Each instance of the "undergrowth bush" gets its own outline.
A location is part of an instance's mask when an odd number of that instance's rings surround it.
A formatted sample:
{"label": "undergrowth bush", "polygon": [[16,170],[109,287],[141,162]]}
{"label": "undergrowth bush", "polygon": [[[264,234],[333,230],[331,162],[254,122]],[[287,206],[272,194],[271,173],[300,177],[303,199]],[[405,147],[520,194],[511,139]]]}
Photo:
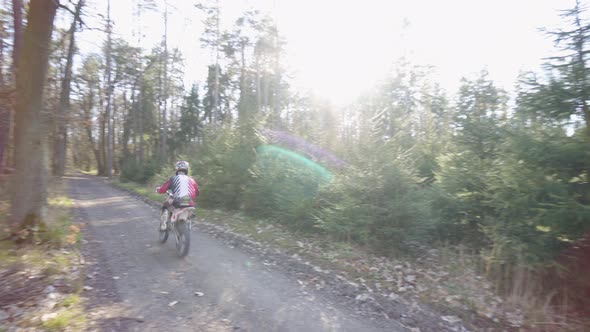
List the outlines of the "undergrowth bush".
{"label": "undergrowth bush", "polygon": [[405,153],[394,148],[390,145],[386,145],[381,148],[361,166],[348,168],[337,174],[332,184],[324,189],[320,195],[321,208],[317,213],[317,226],[340,240],[355,241],[384,253],[399,251],[406,252],[432,242],[434,220],[430,206],[432,192],[421,184],[421,179],[416,176],[411,158]]}
{"label": "undergrowth bush", "polygon": [[161,165],[160,161],[154,158],[153,159],[145,160],[142,165],[134,159],[128,159],[123,161],[121,169],[121,174],[120,178],[122,182],[130,181],[144,184],[148,182],[155,174],[159,172]]}
{"label": "undergrowth bush", "polygon": [[258,160],[250,170],[252,178],[244,193],[244,207],[247,213],[257,217],[270,218],[288,226],[301,230],[312,230],[315,224],[313,215],[317,194],[320,187],[329,181],[315,170],[282,153],[270,154],[259,148]]}
{"label": "undergrowth bush", "polygon": [[243,199],[243,193],[250,179],[249,169],[255,161],[255,147],[259,145],[260,139],[255,133],[255,127],[251,124],[234,125],[228,124],[214,132],[210,131],[206,137],[205,143],[193,152],[187,154],[186,159],[191,163],[191,174],[198,182],[200,189],[200,195],[198,202],[205,207],[214,208],[222,208],[230,210],[236,210],[242,207]]}

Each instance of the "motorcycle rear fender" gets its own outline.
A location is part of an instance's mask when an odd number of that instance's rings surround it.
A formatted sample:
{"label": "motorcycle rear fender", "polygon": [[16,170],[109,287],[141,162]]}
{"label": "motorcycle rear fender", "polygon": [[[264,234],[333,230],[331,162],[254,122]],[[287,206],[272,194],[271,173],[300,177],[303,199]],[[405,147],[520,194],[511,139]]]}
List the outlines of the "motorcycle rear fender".
{"label": "motorcycle rear fender", "polygon": [[194,207],[185,207],[187,208],[182,208],[175,211],[172,216],[172,219],[171,219],[173,222],[179,219],[182,220],[188,220],[192,213],[195,209]]}

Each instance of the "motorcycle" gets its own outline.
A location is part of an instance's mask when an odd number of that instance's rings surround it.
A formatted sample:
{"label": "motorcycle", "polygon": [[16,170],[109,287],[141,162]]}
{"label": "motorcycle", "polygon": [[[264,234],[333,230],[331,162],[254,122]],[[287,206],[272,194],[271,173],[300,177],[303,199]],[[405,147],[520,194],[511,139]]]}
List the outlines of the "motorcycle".
{"label": "motorcycle", "polygon": [[160,217],[161,222],[166,222],[166,228],[159,226],[159,240],[163,245],[167,240],[170,233],[174,234],[176,241],[176,252],[179,257],[185,257],[188,253],[190,246],[190,239],[192,224],[192,219],[194,215],[195,208],[190,206],[188,207],[178,207],[180,208],[173,207],[174,196],[171,192],[167,191],[169,204],[172,210],[171,212],[165,208],[162,209]]}

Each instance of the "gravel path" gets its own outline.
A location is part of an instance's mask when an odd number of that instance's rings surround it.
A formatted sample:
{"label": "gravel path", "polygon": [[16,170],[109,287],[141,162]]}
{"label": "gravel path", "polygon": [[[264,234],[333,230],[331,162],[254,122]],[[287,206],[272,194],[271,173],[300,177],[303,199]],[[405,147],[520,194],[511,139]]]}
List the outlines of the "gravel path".
{"label": "gravel path", "polygon": [[75,219],[86,226],[82,249],[86,262],[87,279],[84,295],[93,324],[90,329],[98,331],[405,331],[401,324],[393,320],[369,318],[361,316],[325,293],[301,288],[295,276],[290,275],[287,270],[275,267],[238,248],[232,248],[221,241],[193,228],[191,249],[187,257],[180,259],[176,257],[173,237],[169,238],[168,243],[161,245],[157,242],[158,213],[157,209],[93,177],[81,175],[73,175],[68,177],[71,198],[75,201]]}

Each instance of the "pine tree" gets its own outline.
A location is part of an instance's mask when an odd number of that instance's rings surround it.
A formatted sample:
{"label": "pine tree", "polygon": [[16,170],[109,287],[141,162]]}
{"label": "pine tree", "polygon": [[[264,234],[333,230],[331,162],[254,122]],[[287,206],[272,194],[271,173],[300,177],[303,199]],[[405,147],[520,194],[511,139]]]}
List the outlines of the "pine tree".
{"label": "pine tree", "polygon": [[184,97],[183,105],[181,107],[179,123],[179,130],[177,134],[177,141],[179,145],[185,145],[194,142],[199,142],[199,140],[202,135],[202,120],[201,113],[202,109],[199,94],[199,86],[194,84],[188,95]]}
{"label": "pine tree", "polygon": [[487,219],[495,217],[495,211],[488,203],[490,192],[488,183],[495,166],[503,139],[502,127],[504,123],[507,110],[507,97],[504,91],[494,86],[493,82],[488,77],[488,73],[484,70],[476,80],[463,79],[456,106],[454,124],[455,134],[451,141],[451,152],[440,158],[441,169],[437,175],[438,185],[442,190],[444,194],[438,202],[442,221],[441,228],[442,236],[461,241],[467,240],[478,246],[482,244],[483,235],[481,228]]}

